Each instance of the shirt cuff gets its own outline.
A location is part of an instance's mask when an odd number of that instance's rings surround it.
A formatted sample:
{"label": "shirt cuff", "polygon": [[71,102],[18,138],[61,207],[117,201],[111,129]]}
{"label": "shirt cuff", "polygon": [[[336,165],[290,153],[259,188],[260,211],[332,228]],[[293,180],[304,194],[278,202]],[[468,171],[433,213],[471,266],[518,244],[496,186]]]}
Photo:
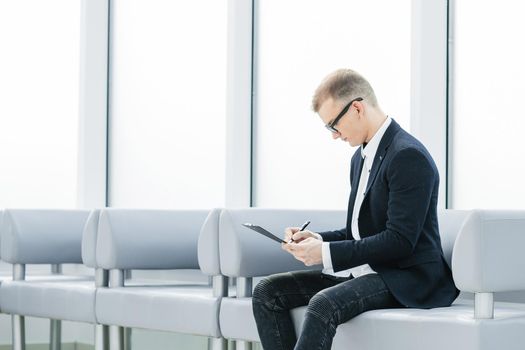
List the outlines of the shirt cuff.
{"label": "shirt cuff", "polygon": [[323,265],[324,269],[332,269],[333,267],[331,259],[331,255],[330,251],[329,242],[323,242],[322,245],[322,257]]}

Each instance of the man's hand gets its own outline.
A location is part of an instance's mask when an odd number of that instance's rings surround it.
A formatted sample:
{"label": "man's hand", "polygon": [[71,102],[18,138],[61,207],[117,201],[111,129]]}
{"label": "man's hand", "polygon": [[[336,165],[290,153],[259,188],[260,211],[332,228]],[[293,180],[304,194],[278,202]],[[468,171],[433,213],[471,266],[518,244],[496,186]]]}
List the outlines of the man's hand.
{"label": "man's hand", "polygon": [[[283,249],[287,251],[291,254],[298,260],[302,262],[307,266],[322,264],[322,240],[321,240],[314,236],[310,236],[307,238],[302,238],[299,243],[291,243],[282,245]],[[306,231],[295,234],[300,234],[305,233],[310,231]]]}
{"label": "man's hand", "polygon": [[322,239],[320,235],[311,231],[308,230],[300,231],[300,227],[289,227],[285,229],[285,236],[284,241],[289,242],[292,238],[294,243],[298,243],[306,239],[307,238],[311,237],[322,241]]}

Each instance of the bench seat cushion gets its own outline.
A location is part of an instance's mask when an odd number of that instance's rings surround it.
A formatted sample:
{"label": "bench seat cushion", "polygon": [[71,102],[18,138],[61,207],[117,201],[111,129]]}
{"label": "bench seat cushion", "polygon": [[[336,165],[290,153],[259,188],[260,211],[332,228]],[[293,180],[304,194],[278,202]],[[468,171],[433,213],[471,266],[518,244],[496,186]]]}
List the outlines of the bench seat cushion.
{"label": "bench seat cushion", "polygon": [[[11,277],[9,276],[4,276],[0,275],[0,288],[1,286],[1,285],[4,280],[6,281],[11,280]],[[2,313],[3,312],[1,308],[1,302],[0,304],[0,313]],[[0,265],[1,267],[1,262]],[[0,214],[1,216],[1,212]]]}
{"label": "bench seat cushion", "polygon": [[135,285],[126,285],[125,287],[107,288],[101,288],[97,290],[96,316],[99,323],[103,324],[137,328],[150,329],[216,337],[220,336],[218,321],[218,316],[220,304],[220,298],[212,296],[212,288],[207,285],[157,285],[153,286]]}
{"label": "bench seat cushion", "polygon": [[[418,309],[394,309],[369,311],[338,327],[333,346],[333,350],[354,349],[366,350],[389,349],[419,350],[466,349],[520,349],[525,343],[525,305],[512,303],[496,303],[494,320],[473,320],[473,302],[457,300],[451,307],[426,310]],[[251,298],[227,298],[222,301],[220,316],[220,325],[223,336],[229,339],[239,339],[260,342],[252,312]],[[291,311],[297,333],[300,332],[306,307],[301,307]]]}
{"label": "bench seat cushion", "polygon": [[95,323],[95,286],[94,279],[89,276],[73,276],[58,275],[54,276],[31,277],[23,281],[18,281],[4,280],[0,286],[0,309],[5,313],[9,313],[21,315],[82,322]]}

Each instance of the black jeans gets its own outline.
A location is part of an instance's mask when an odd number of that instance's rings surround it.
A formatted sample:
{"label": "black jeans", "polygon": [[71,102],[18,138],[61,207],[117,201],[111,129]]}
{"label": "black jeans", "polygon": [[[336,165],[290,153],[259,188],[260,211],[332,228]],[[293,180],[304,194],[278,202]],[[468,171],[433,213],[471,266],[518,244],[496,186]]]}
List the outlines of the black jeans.
{"label": "black jeans", "polygon": [[[337,326],[368,310],[402,307],[392,295],[378,274],[371,274],[355,278],[342,278],[324,275],[319,271],[299,271],[278,274],[270,276],[262,280],[256,287],[253,294],[253,311],[264,350],[303,350],[310,349],[314,350],[330,349],[335,335]],[[308,305],[300,337],[297,339],[289,310],[303,305]]]}

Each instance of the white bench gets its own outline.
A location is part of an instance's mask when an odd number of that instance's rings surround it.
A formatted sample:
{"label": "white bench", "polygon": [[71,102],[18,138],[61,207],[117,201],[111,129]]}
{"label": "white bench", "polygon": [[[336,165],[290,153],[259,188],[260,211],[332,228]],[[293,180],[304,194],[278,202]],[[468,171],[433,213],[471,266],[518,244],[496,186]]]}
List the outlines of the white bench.
{"label": "white bench", "polygon": [[[225,350],[227,345],[220,331],[218,319],[221,298],[227,294],[227,280],[220,274],[218,244],[218,222],[220,210],[151,210],[129,209],[102,209],[100,216],[96,254],[97,265],[110,271],[110,278],[109,288],[98,288],[96,296],[96,317],[98,322],[110,326],[110,335],[111,349],[123,349],[123,327],[158,330],[199,335],[209,337],[209,348]],[[124,281],[124,270],[164,270],[182,269],[199,269],[204,274],[210,276],[212,283],[190,283],[172,280],[165,283],[152,283],[155,281]]]}
{"label": "white bench", "polygon": [[[12,315],[12,334],[13,350],[25,349],[25,332],[24,317],[29,316],[47,318],[51,320],[51,335],[50,348],[56,350],[60,348],[61,320],[66,320],[96,324],[95,311],[95,303],[96,279],[92,275],[86,276],[62,275],[61,264],[83,264],[95,269],[93,251],[82,252],[82,245],[93,246],[96,239],[96,229],[89,235],[84,234],[86,228],[93,228],[98,220],[98,211],[75,210],[7,209],[3,212],[1,227],[1,259],[13,265],[13,275],[11,280],[4,281],[0,286],[0,307],[3,312]],[[31,276],[26,276],[26,264],[52,264],[52,274]],[[96,338],[102,340],[104,336],[102,327],[96,327]],[[88,219],[94,223],[88,225]]]}
{"label": "white bench", "polygon": [[[0,308],[14,316],[14,350],[23,347],[23,315],[97,323],[97,349],[107,349],[107,329],[99,324],[112,325],[112,349],[123,349],[123,326],[204,335],[210,338],[209,348],[226,349],[225,338],[235,340],[238,350],[251,348],[251,342],[259,341],[251,306],[251,294],[257,278],[278,272],[306,269],[304,265],[282,250],[278,244],[243,227],[244,222],[258,223],[278,234],[287,226],[300,224],[311,219],[311,229],[318,232],[345,226],[347,211],[271,209],[181,210],[143,210],[105,209],[93,212],[88,219],[88,211],[7,210],[2,225],[2,258],[14,265],[14,281],[5,281],[0,287]],[[508,292],[525,290],[525,258],[522,252],[525,241],[525,211],[462,211],[446,210],[439,213],[440,232],[445,256],[451,265],[455,282],[462,294],[451,307],[427,310],[415,309],[394,309],[369,311],[338,327],[333,346],[335,350],[351,349],[370,350],[384,349],[431,350],[456,349],[484,350],[500,348],[508,350],[522,349],[525,345],[525,303],[493,302],[501,292],[508,301],[514,299]],[[126,270],[188,269],[198,269],[214,283],[186,283],[171,280],[168,284],[147,284],[124,280]],[[59,276],[47,276],[41,280],[23,279],[25,263],[82,263],[97,269],[96,279]],[[300,333],[305,307],[292,310],[296,331]],[[237,290],[228,292],[227,277],[236,277]],[[523,293],[513,295],[523,302]],[[106,273],[111,270],[108,288]]]}
{"label": "white bench", "polygon": [[[521,290],[525,290],[525,211],[463,211],[445,210],[438,213],[443,250],[452,267],[455,283],[462,292],[475,293],[475,301],[458,299],[451,307],[430,309],[399,309],[377,310],[366,312],[338,327],[333,346],[335,350],[352,349],[368,350],[391,349],[416,350],[470,349],[482,350],[497,349],[516,350],[525,348],[525,305],[517,303],[492,302],[493,293]],[[250,232],[240,224],[247,222],[260,223],[276,233],[282,232],[284,227],[299,224],[308,219],[312,221],[311,230],[318,231],[343,227],[347,212],[308,211],[260,209],[244,209],[240,210],[223,210],[220,222],[220,239],[221,271],[224,275],[237,278],[241,292],[237,297],[225,298],[222,303],[220,321],[222,333],[226,338],[238,340],[239,348],[250,348],[250,342],[259,341],[251,304],[252,278],[302,268],[274,242]],[[291,311],[297,334],[300,333],[305,306]],[[333,224],[328,228],[327,221]]]}

